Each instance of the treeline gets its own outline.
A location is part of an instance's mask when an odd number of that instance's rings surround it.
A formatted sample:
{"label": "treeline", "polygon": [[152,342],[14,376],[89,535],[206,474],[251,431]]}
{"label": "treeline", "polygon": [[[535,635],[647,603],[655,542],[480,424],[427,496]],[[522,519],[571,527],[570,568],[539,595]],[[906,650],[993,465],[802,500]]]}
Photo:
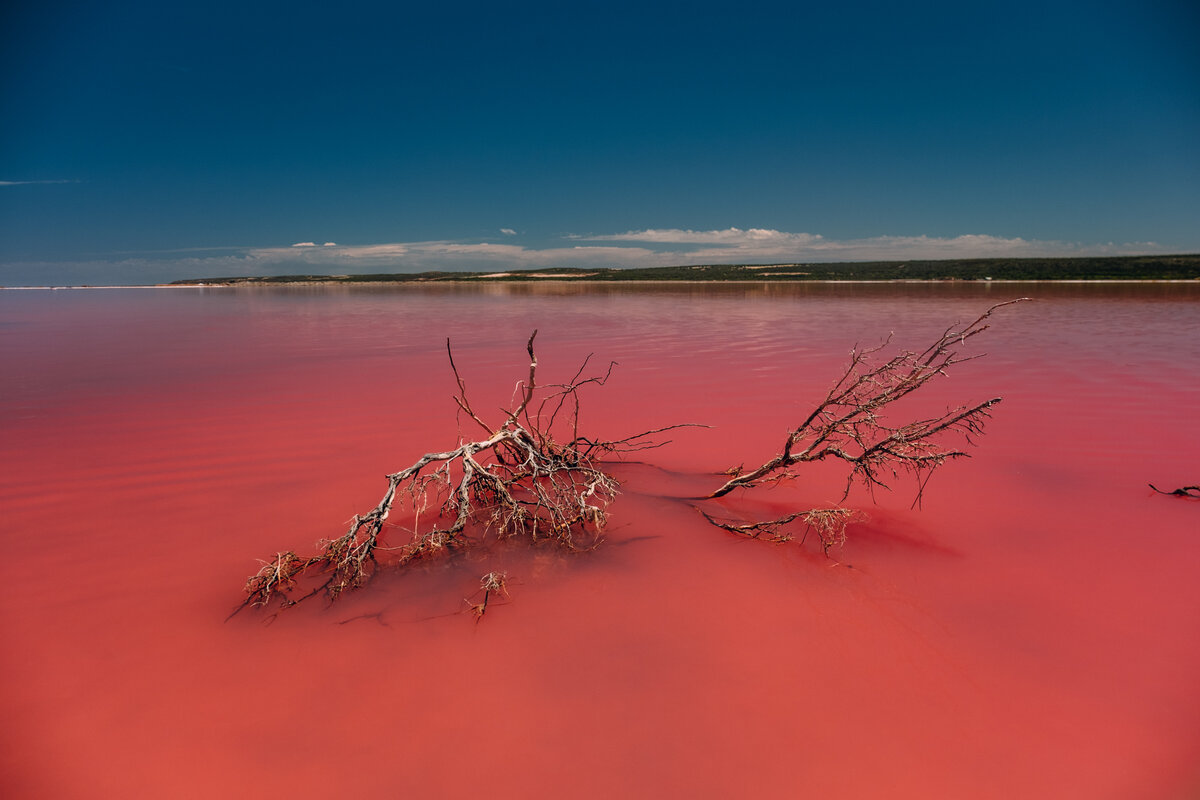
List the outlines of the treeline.
{"label": "treeline", "polygon": [[547,280],[554,276],[595,281],[823,281],[846,280],[877,281],[916,280],[923,281],[1052,280],[1200,280],[1200,255],[1170,255],[1160,256],[1079,257],[1071,258],[1005,258],[819,263],[794,263],[767,265],[704,265],[646,268],[541,268],[533,270],[512,270],[501,273],[463,272],[437,272],[343,275],[286,275],[259,277],[228,277],[174,281],[174,285],[222,284],[433,282],[468,280],[495,281]]}

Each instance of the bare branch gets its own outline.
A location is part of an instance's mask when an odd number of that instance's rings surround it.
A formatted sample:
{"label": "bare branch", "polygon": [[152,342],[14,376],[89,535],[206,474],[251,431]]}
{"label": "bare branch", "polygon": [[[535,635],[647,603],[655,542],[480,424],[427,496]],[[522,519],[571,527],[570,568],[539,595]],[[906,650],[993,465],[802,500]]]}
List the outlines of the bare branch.
{"label": "bare branch", "polygon": [[1148,484],[1151,489],[1160,494],[1200,499],[1200,486],[1185,486],[1170,491],[1166,491],[1159,489],[1152,484]]}
{"label": "bare branch", "polygon": [[781,543],[793,540],[795,536],[784,527],[798,519],[805,527],[800,542],[802,546],[809,533],[816,532],[826,556],[832,547],[839,547],[846,542],[846,526],[862,517],[858,511],[836,507],[794,512],[772,520],[743,524],[724,523],[698,508],[699,513],[711,524],[724,530],[751,538],[764,538],[770,541]]}
{"label": "bare branch", "polygon": [[[850,466],[841,500],[847,499],[856,480],[872,494],[876,488],[889,489],[888,480],[905,472],[916,479],[917,489],[914,506],[919,505],[931,474],[948,461],[967,456],[966,451],[944,443],[947,436],[955,436],[968,446],[981,433],[992,408],[1002,400],[998,397],[974,404],[950,408],[938,416],[896,424],[885,419],[884,412],[893,403],[922,388],[953,366],[976,356],[961,356],[955,348],[989,328],[985,321],[998,309],[1026,298],[993,305],[967,326],[947,328],[933,343],[919,353],[905,350],[880,363],[875,360],[890,343],[890,337],[877,347],[852,349],[850,362],[824,398],[799,426],[789,431],[778,454],[752,470],[741,465],[727,472],[729,479],[705,499],[719,498],[739,488],[754,488],[795,477],[794,466],[834,458]],[[772,520],[742,524],[725,523],[700,510],[709,523],[732,533],[783,542],[794,538],[785,526],[798,520],[805,525],[805,537],[815,530],[825,553],[845,542],[846,528],[855,513],[841,507],[797,511]]]}
{"label": "bare branch", "polygon": [[[598,466],[594,457],[641,449],[651,435],[680,426],[657,429],[611,442],[596,442],[578,435],[579,389],[590,384],[602,385],[611,374],[612,364],[604,373],[585,375],[588,359],[566,384],[539,385],[534,331],[525,346],[530,358],[528,377],[518,384],[511,409],[503,410],[504,420],[494,429],[473,409],[448,340],[446,353],[459,390],[454,399],[458,408],[488,434],[445,451],[427,453],[406,468],[386,476],[387,488],[377,506],[353,519],[340,537],[317,542],[317,552],[306,557],[287,550],[267,560],[245,585],[246,598],[236,611],[247,606],[285,608],[319,594],[335,601],[344,591],[364,586],[382,567],[399,568],[453,551],[482,545],[486,542],[515,537],[547,542],[569,550],[586,550],[599,544],[607,519],[607,507],[618,492],[618,481]],[[397,529],[409,532],[409,540],[386,544],[385,538]],[[488,587],[478,612],[480,616],[501,585]],[[400,527],[387,522],[395,511],[408,524]],[[488,573],[497,580],[502,573]]]}
{"label": "bare branch", "polygon": [[465,413],[481,427],[490,434],[492,430],[476,414],[470,406],[467,393],[465,382],[461,376],[454,361],[450,339],[447,337],[446,344],[447,356],[459,390],[457,395],[453,398],[460,409]]}
{"label": "bare branch", "polygon": [[[487,611],[489,604],[494,596],[501,595],[507,598],[509,594],[507,588],[508,575],[504,572],[491,571],[482,577],[480,583],[480,588],[469,598],[464,598],[471,612],[475,617],[477,621],[482,618]],[[482,598],[478,603],[472,602],[474,598],[478,597],[482,591]]]}
{"label": "bare branch", "polygon": [[995,398],[973,405],[949,409],[941,416],[890,426],[880,414],[887,406],[927,385],[951,366],[972,359],[958,355],[954,348],[990,327],[984,322],[998,309],[1024,299],[995,304],[965,328],[950,328],[921,353],[903,351],[878,365],[872,360],[889,342],[873,348],[852,350],[849,366],[820,403],[799,426],[789,431],[778,455],[750,471],[740,468],[708,497],[722,497],[737,488],[750,488],[780,477],[797,464],[835,458],[851,465],[843,500],[857,479],[869,490],[888,488],[883,473],[907,472],[915,475],[922,486],[931,471],[949,460],[965,456],[966,452],[941,445],[940,435],[957,432],[970,444],[972,436],[981,434],[990,410],[1001,398]]}

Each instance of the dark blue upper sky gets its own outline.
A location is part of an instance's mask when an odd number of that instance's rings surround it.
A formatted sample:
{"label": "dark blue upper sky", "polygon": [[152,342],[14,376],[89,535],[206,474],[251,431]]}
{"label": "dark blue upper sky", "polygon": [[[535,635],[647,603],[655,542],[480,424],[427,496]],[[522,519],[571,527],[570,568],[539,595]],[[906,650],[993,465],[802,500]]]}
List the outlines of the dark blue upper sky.
{"label": "dark blue upper sky", "polygon": [[1190,0],[903,3],[576,3],[475,4],[211,2],[83,2],[14,3],[0,18],[0,283],[146,282],[181,276],[296,271],[395,271],[434,268],[739,261],[1007,253],[1200,251],[1200,12]]}

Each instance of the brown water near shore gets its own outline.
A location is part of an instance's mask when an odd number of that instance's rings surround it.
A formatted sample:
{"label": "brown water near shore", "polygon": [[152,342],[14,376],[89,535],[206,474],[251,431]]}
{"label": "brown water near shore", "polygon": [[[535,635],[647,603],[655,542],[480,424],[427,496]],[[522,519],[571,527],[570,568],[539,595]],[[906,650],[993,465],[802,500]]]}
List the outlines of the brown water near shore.
{"label": "brown water near shore", "polygon": [[[1200,480],[1200,286],[699,285],[614,286],[487,284],[474,286],[211,289],[0,293],[0,678],[0,787],[6,797],[632,796],[890,798],[1186,798],[1200,793],[1200,503],[1151,493]],[[516,550],[496,556],[512,577],[511,600],[475,625],[461,601],[490,565],[469,562],[376,583],[330,608],[309,604],[268,621],[250,612],[225,622],[258,558],[282,549],[303,550],[379,500],[384,474],[456,441],[453,382],[443,356],[447,335],[479,408],[504,405],[525,369],[524,338],[536,327],[545,380],[568,378],[588,352],[620,363],[608,385],[586,395],[582,423],[604,437],[684,421],[715,426],[674,432],[673,443],[617,470],[624,483],[603,548],[577,557]],[[867,512],[833,560],[810,548],[745,541],[709,527],[679,498],[713,487],[722,468],[764,460],[843,368],[849,347],[895,333],[896,341],[917,346],[995,302],[1025,293],[1038,299],[1004,311],[974,349],[987,357],[957,367],[930,399],[935,405],[1004,396],[973,458],[948,465],[929,485],[922,509],[911,509],[912,489],[849,501]],[[817,468],[808,481],[726,503],[731,514],[837,500],[840,476]]]}

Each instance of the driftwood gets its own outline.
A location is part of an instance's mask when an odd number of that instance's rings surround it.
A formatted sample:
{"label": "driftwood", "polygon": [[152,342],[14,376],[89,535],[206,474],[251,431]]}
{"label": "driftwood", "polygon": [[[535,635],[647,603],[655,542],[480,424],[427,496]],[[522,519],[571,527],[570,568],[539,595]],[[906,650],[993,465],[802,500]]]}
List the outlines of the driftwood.
{"label": "driftwood", "polygon": [[1166,495],[1192,498],[1196,499],[1200,499],[1200,486],[1185,486],[1169,491],[1159,489],[1152,484],[1148,484],[1151,489],[1158,493]]}
{"label": "driftwood", "polygon": [[[530,361],[527,378],[517,384],[513,405],[496,428],[488,425],[472,406],[447,341],[448,358],[459,390],[453,399],[463,414],[486,434],[475,441],[462,441],[452,449],[426,454],[401,471],[387,475],[387,489],[378,504],[368,512],[353,517],[345,534],[318,543],[318,552],[303,556],[291,551],[275,553],[246,584],[246,599],[233,613],[247,606],[263,607],[275,604],[283,609],[319,594],[335,601],[344,591],[362,586],[382,567],[400,568],[429,558],[496,540],[520,537],[533,542],[548,542],[570,551],[589,549],[599,544],[607,519],[606,507],[617,494],[618,481],[597,465],[598,458],[662,445],[651,436],[680,426],[660,428],[613,441],[593,440],[578,434],[579,390],[588,385],[606,383],[614,364],[601,373],[585,376],[590,355],[569,382],[542,386],[537,383],[538,360],[534,350],[535,330],[526,347]],[[407,541],[389,545],[384,539],[397,527],[387,522],[400,499],[412,517]],[[494,595],[506,593],[503,573],[491,572],[482,579],[483,600],[470,608],[481,617]]]}
{"label": "driftwood", "polygon": [[[945,443],[948,436],[971,446],[1000,397],[966,406],[954,407],[937,416],[900,423],[889,422],[883,415],[890,405],[922,388],[954,366],[979,356],[961,356],[955,348],[988,329],[987,319],[999,308],[1028,299],[1024,298],[994,305],[967,326],[949,328],[921,352],[904,350],[876,364],[876,357],[890,345],[890,337],[877,347],[852,349],[849,365],[824,398],[800,425],[788,432],[779,453],[755,469],[734,468],[729,479],[707,497],[719,498],[737,489],[749,489],[796,478],[795,466],[836,458],[850,467],[841,501],[845,501],[857,481],[871,493],[892,488],[884,481],[906,473],[917,479],[915,506],[919,504],[931,474],[948,461],[969,455],[966,451]],[[846,526],[857,517],[848,509],[834,508],[800,510],[771,520],[741,524],[726,523],[701,510],[708,522],[733,533],[779,541],[795,538],[784,531],[784,525],[799,520],[807,532],[816,531],[825,552],[846,540]]]}

